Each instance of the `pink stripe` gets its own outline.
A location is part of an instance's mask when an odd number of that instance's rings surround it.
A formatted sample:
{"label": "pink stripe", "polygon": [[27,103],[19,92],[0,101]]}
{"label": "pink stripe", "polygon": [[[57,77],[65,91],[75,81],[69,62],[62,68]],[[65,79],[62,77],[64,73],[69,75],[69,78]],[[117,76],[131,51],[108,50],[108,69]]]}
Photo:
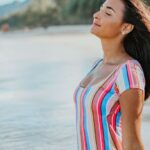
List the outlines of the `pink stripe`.
{"label": "pink stripe", "polygon": [[83,102],[84,98],[83,98],[86,92],[87,88],[86,87],[82,93],[80,103],[80,108],[81,112],[80,116],[81,120],[80,125],[80,129],[81,141],[82,145],[81,143],[82,147],[82,150],[86,150],[86,140],[84,128],[84,117],[83,119],[84,114],[82,113],[84,113],[83,106]]}
{"label": "pink stripe", "polygon": [[[106,93],[107,95],[106,91],[108,91],[110,89],[111,85],[114,81],[112,81],[116,78],[117,74],[117,72],[121,69],[117,69],[119,70],[115,72],[115,75],[109,78],[106,83],[103,84],[95,95],[94,99],[93,97],[92,105],[93,117],[94,118],[95,132],[97,145],[97,149],[99,150],[103,150],[105,149],[104,142],[104,135],[103,130],[104,132],[102,125],[102,116],[99,110],[100,110],[100,108],[103,98],[105,95]],[[104,86],[106,85],[106,87],[108,83],[109,84],[108,87],[105,88]],[[97,103],[98,101],[98,105]]]}
{"label": "pink stripe", "polygon": [[117,114],[120,110],[120,106],[119,103],[116,107],[115,111],[114,112],[113,124],[113,128],[115,129],[116,132],[116,120]]}
{"label": "pink stripe", "polygon": [[98,100],[97,109],[96,108],[97,112],[98,120],[99,130],[100,138],[101,136],[100,140],[101,146],[100,144],[101,147],[100,148],[101,150],[105,150],[105,147],[104,142],[105,144],[104,139],[104,135],[103,131],[104,131],[102,124],[102,118],[101,107],[103,99],[105,96],[106,94],[104,89],[100,96]]}
{"label": "pink stripe", "polygon": [[107,91],[109,91],[110,90],[112,86],[113,80],[111,78],[107,81],[106,86],[108,82],[109,83],[107,87],[108,88],[103,88],[106,90],[102,90],[102,91],[97,99],[97,105],[96,103],[97,108],[96,109],[96,114],[97,112],[96,116],[98,116],[98,120],[97,118],[98,123],[99,127],[98,125],[99,129],[98,127],[99,138],[101,140],[97,142],[100,143],[97,145],[101,147],[98,147],[98,150],[105,150],[105,146],[104,135],[103,130],[104,132],[102,124],[102,118],[101,107],[103,99],[107,93]]}
{"label": "pink stripe", "polygon": [[97,150],[101,150],[102,145],[101,144],[102,142],[101,141],[102,137],[100,137],[101,135],[99,133],[99,127],[97,113],[97,109],[96,102],[99,96],[100,94],[101,96],[101,87],[100,90],[97,91],[94,98],[93,99],[92,104],[93,118],[94,125],[95,131],[96,140],[97,144]]}
{"label": "pink stripe", "polygon": [[[113,123],[113,129],[115,129],[115,134],[116,132],[116,119],[117,115],[120,111],[120,105],[118,103],[116,110],[114,114],[114,116],[113,120],[114,118]],[[116,143],[118,150],[122,150],[122,143],[119,139],[117,133],[116,136]]]}
{"label": "pink stripe", "polygon": [[120,105],[118,101],[117,101],[115,105],[113,107],[110,113],[107,117],[109,123],[109,127],[112,139],[115,145],[118,150],[122,150],[122,143],[120,139],[119,139],[117,134],[116,133],[116,119],[117,115],[120,111]]}
{"label": "pink stripe", "polygon": [[118,137],[116,134],[116,133],[111,124],[110,123],[109,127],[111,135],[116,146],[117,150],[123,150],[122,147],[123,149],[122,142]]}
{"label": "pink stripe", "polygon": [[104,136],[102,124],[102,122],[101,124],[102,120],[101,116],[102,117],[101,113],[98,112],[100,108],[100,106],[98,110],[97,105],[97,99],[101,105],[104,95],[105,94],[100,92],[102,92],[101,89],[100,89],[94,99],[92,107],[94,118],[95,127],[96,131],[95,130],[96,134],[97,148],[99,150],[104,150],[105,147],[104,142]]}
{"label": "pink stripe", "polygon": [[129,80],[129,86],[131,87],[133,84],[132,73],[130,68],[132,64],[127,63],[127,72]]}

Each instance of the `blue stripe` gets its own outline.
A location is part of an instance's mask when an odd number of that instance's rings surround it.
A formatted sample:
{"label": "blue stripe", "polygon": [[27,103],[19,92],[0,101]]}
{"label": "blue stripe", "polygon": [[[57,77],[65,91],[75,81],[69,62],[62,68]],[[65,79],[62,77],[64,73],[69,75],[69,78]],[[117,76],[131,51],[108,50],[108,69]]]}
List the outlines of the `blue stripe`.
{"label": "blue stripe", "polygon": [[78,150],[80,150],[79,145],[78,139],[79,141],[78,137],[77,126],[78,122],[77,124],[78,120],[78,115],[77,117],[78,113],[78,102],[77,98],[79,93],[79,89],[81,88],[78,88],[75,96],[76,106],[76,126],[77,140]]}
{"label": "blue stripe", "polygon": [[109,98],[114,94],[114,89],[113,91],[114,87],[113,85],[111,88],[107,93],[104,98],[102,102],[101,108],[102,118],[103,129],[104,131],[103,130],[104,134],[104,138],[105,146],[105,150],[110,150],[110,149],[109,140],[110,142],[108,134],[109,130],[107,119],[106,114],[106,109],[108,101],[112,99]]}
{"label": "blue stripe", "polygon": [[121,112],[118,112],[116,118],[116,126],[119,126],[119,124],[121,116]]}
{"label": "blue stripe", "polygon": [[122,90],[124,90],[129,89],[130,85],[128,75],[127,68],[126,64],[122,69],[123,73],[123,78],[125,87],[126,88]]}
{"label": "blue stripe", "polygon": [[[116,118],[116,126],[119,126],[120,121],[121,117],[121,112],[118,112]],[[117,132],[119,136],[121,134]],[[117,129],[117,131],[118,131],[118,130]]]}
{"label": "blue stripe", "polygon": [[86,106],[86,102],[87,96],[89,93],[91,89],[91,87],[89,87],[86,91],[83,98],[83,102],[84,116],[84,124],[85,134],[86,138],[87,150],[90,150],[90,142],[88,133],[87,124],[87,119],[88,115],[87,117]]}

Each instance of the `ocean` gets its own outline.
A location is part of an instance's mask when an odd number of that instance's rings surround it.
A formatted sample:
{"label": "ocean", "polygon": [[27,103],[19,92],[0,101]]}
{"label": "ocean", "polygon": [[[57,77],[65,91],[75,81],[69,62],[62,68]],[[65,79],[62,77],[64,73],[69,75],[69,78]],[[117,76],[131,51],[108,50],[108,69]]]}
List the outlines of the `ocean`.
{"label": "ocean", "polygon": [[[93,62],[98,58],[102,56],[102,53],[99,41],[96,37],[88,33],[78,33],[36,34],[31,34],[24,36],[20,33],[18,34],[5,34],[0,35],[0,48],[1,46],[0,55],[0,150],[73,150],[77,150],[75,115],[75,107],[73,99],[73,94],[76,87],[79,82],[86,74],[89,70]],[[148,101],[145,105],[143,113],[142,132],[142,136],[144,141],[146,150],[150,149],[149,138],[150,137],[148,132],[150,125],[150,104]]]}

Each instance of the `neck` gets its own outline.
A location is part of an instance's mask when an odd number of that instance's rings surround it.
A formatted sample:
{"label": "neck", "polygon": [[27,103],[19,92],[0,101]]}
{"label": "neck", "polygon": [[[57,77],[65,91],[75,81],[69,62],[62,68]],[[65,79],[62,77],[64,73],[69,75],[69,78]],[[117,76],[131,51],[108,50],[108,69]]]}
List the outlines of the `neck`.
{"label": "neck", "polygon": [[113,40],[107,39],[101,39],[101,42],[104,54],[103,58],[104,58],[103,60],[104,64],[116,64],[120,63],[123,59],[125,59],[126,56],[127,58],[127,53],[126,53],[122,42],[119,41],[121,40],[117,40],[111,39]]}

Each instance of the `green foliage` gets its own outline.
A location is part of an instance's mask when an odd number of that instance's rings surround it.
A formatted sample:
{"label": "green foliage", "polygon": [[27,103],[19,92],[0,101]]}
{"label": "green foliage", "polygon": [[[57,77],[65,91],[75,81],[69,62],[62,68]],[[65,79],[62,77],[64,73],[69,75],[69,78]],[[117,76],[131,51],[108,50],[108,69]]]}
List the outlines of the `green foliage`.
{"label": "green foliage", "polygon": [[17,13],[11,16],[0,21],[0,26],[4,24],[9,24],[11,28],[12,29],[21,28],[25,26],[32,28],[40,26],[46,27],[50,25],[70,24],[82,24],[91,23],[91,22],[93,18],[93,13],[98,10],[101,4],[104,0],[59,0],[55,0],[56,6],[58,7],[46,7],[45,5],[45,11],[41,11],[37,9],[32,9],[40,7],[39,3],[36,2],[38,1],[35,1],[34,6],[29,7],[26,11],[21,13]]}
{"label": "green foliage", "polygon": [[[59,0],[55,0],[56,6],[58,7],[52,7],[48,6],[48,8],[46,2],[45,5],[45,11],[41,11],[40,8],[40,7],[43,3],[43,1],[41,0],[35,0],[33,6],[31,6],[24,12],[15,14],[11,16],[0,21],[0,26],[4,24],[9,24],[11,28],[12,29],[21,28],[25,26],[32,28],[40,26],[46,27],[50,25],[70,24],[82,24],[91,23],[93,19],[93,14],[98,10],[100,6],[105,0]],[[146,0],[149,4],[150,4],[150,0]]]}
{"label": "green foliage", "polygon": [[9,23],[10,27],[14,29],[24,27],[22,26],[27,26],[31,28],[38,27],[38,26],[40,27],[41,26],[46,27],[50,25],[61,24],[61,19],[59,15],[58,14],[58,9],[56,8],[48,8],[46,12],[34,11],[30,10],[32,9],[27,9],[29,10],[25,12],[27,13],[17,14],[15,14],[11,16],[8,18],[4,19],[0,22],[0,26],[7,23],[8,25]]}
{"label": "green foliage", "polygon": [[90,1],[84,0],[72,0],[74,1],[69,1],[71,2],[67,5],[69,6],[68,9],[68,14],[76,16],[75,18],[78,18],[78,21],[81,22],[82,22],[82,21],[86,23],[86,22],[88,23],[92,18],[94,12],[99,9],[100,5],[102,2],[102,0],[88,0]]}

